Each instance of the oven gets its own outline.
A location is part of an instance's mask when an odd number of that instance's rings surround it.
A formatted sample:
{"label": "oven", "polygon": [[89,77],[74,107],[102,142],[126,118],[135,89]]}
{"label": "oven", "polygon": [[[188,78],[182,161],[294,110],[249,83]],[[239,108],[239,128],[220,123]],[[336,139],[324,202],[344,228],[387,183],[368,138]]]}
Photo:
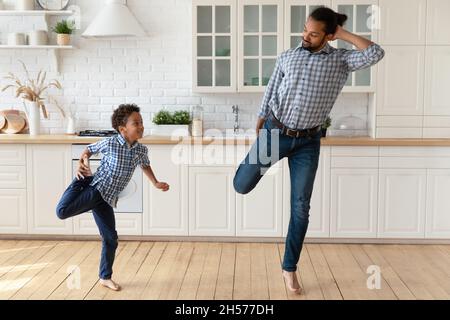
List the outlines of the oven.
{"label": "oven", "polygon": [[[138,166],[135,170],[130,181],[124,190],[119,194],[117,206],[114,210],[117,213],[143,213],[143,174],[142,169]],[[78,166],[79,157],[87,145],[85,144],[74,144],[72,147],[72,168],[73,178],[75,178],[75,174]],[[89,160],[92,173],[94,173],[100,165],[100,162],[102,157],[101,153],[93,156]]]}

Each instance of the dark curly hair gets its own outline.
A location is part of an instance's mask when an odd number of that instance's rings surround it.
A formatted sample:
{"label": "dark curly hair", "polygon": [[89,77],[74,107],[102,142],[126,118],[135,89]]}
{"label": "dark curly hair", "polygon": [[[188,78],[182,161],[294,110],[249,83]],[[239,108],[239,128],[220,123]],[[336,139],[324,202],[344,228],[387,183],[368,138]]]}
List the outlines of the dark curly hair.
{"label": "dark curly hair", "polygon": [[118,132],[119,132],[119,126],[125,126],[127,122],[129,116],[134,112],[140,112],[140,108],[135,104],[122,104],[116,109],[115,109],[111,118],[112,123],[112,127]]}
{"label": "dark curly hair", "polygon": [[310,17],[317,21],[323,22],[325,25],[325,31],[324,29],[326,35],[330,34],[334,34],[338,25],[343,26],[347,19],[347,15],[338,13],[329,8],[324,6],[320,6],[311,13]]}

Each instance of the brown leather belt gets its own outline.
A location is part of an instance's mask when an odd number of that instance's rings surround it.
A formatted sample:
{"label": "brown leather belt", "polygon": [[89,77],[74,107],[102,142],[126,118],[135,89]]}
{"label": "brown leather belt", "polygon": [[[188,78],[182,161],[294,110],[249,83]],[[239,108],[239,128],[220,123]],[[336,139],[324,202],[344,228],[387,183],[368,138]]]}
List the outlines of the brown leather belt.
{"label": "brown leather belt", "polygon": [[275,117],[273,113],[272,114],[271,112],[270,117],[275,125],[277,127],[281,129],[281,134],[287,135],[287,136],[295,138],[306,137],[311,137],[317,133],[321,129],[321,125],[312,128],[297,130],[288,128],[283,124]]}

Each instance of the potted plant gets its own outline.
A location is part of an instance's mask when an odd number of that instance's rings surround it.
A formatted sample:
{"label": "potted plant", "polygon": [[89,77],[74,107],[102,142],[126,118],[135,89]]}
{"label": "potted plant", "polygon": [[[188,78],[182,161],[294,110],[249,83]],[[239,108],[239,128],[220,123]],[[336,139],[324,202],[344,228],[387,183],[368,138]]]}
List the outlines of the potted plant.
{"label": "potted plant", "polygon": [[57,34],[57,44],[61,46],[66,46],[70,44],[70,36],[73,32],[74,28],[74,24],[73,23],[66,20],[61,20],[63,21],[57,22],[57,24],[51,30]]}
{"label": "potted plant", "polygon": [[325,121],[322,125],[321,127],[322,137],[326,137],[327,130],[331,125],[332,120],[331,117],[328,116]]}
{"label": "potted plant", "polygon": [[39,71],[36,79],[31,79],[30,75],[23,61],[19,60],[25,72],[27,79],[23,81],[17,77],[17,76],[10,72],[4,78],[12,82],[1,89],[2,93],[9,88],[14,88],[15,92],[15,97],[21,97],[23,100],[26,108],[29,125],[30,135],[38,135],[40,131],[40,118],[39,111],[42,110],[44,118],[48,118],[48,116],[42,95],[49,88],[54,87],[61,90],[63,86],[56,80],[52,80],[46,83],[46,72]]}
{"label": "potted plant", "polygon": [[166,110],[160,110],[153,118],[153,122],[156,126],[152,129],[151,133],[156,135],[171,136],[189,136],[189,125],[191,122],[191,117],[189,111],[176,111],[172,113]]}

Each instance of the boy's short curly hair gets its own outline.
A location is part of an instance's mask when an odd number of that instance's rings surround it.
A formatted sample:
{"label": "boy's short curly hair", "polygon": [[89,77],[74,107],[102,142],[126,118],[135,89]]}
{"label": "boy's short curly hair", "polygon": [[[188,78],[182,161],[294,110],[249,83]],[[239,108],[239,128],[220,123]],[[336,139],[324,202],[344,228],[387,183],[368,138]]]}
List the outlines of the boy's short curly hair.
{"label": "boy's short curly hair", "polygon": [[134,112],[140,112],[140,108],[135,104],[120,104],[117,109],[115,109],[111,118],[112,123],[112,127],[118,132],[119,132],[119,126],[125,126],[127,122],[129,116]]}

